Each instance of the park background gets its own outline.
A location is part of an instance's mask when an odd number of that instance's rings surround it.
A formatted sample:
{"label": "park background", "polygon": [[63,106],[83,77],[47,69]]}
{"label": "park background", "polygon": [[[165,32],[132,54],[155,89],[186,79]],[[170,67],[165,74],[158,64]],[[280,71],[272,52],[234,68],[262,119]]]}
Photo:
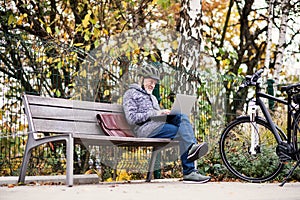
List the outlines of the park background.
{"label": "park background", "polygon": [[[207,141],[210,145],[210,153],[197,164],[202,173],[211,175],[214,180],[222,181],[235,180],[222,164],[218,151],[218,141],[223,127],[236,116],[247,111],[247,90],[237,96],[236,92],[241,81],[246,74],[251,74],[265,66],[265,71],[262,84],[268,93],[285,97],[279,90],[280,86],[285,84],[299,82],[299,31],[300,27],[298,22],[300,5],[298,1],[271,1],[246,0],[242,1],[232,0],[220,1],[156,0],[58,0],[29,1],[25,0],[5,0],[0,2],[0,78],[1,82],[0,97],[0,176],[13,176],[18,175],[26,142],[27,123],[21,99],[23,93],[63,98],[114,103],[121,103],[121,97],[128,84],[134,81],[134,72],[143,60],[155,62],[165,76],[154,93],[164,108],[170,107],[173,94],[182,93],[197,95],[198,100],[194,107],[192,117],[198,141]],[[102,181],[142,179],[146,173],[148,157],[142,157],[140,152],[148,150],[142,148],[121,150],[114,148],[109,149],[94,147],[89,148],[78,146],[76,152],[75,173],[97,173]],[[65,173],[65,147],[61,144],[51,145],[47,144],[34,149],[27,175],[56,175]],[[177,149],[163,151],[159,164],[161,168],[156,173],[157,178],[181,177],[180,164]],[[274,118],[283,129],[285,108],[268,102]],[[292,177],[298,179],[297,172]]]}

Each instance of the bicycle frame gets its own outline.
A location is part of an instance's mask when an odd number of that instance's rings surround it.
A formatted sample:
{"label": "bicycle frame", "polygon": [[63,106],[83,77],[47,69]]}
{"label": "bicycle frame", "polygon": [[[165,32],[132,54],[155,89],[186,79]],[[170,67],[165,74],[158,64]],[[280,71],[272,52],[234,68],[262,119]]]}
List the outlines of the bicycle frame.
{"label": "bicycle frame", "polygon": [[278,132],[275,124],[273,121],[269,111],[265,104],[262,100],[261,98],[266,98],[266,99],[275,101],[288,106],[288,110],[287,115],[288,115],[287,124],[287,132],[286,132],[288,143],[292,142],[291,141],[291,135],[292,119],[291,117],[293,109],[292,110],[291,103],[291,98],[289,94],[288,97],[288,101],[280,99],[268,94],[261,92],[261,89],[258,82],[255,87],[256,87],[256,93],[255,91],[256,96],[255,98],[256,102],[255,102],[257,106],[259,106],[265,118],[265,119],[270,125],[271,130],[274,134],[278,143],[282,142],[282,138],[280,136]]}

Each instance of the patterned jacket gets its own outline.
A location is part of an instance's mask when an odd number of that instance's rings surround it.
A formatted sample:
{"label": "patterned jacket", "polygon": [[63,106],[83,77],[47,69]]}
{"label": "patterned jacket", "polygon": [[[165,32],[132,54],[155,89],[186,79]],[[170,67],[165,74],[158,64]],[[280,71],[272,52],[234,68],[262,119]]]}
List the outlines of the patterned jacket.
{"label": "patterned jacket", "polygon": [[131,84],[128,89],[125,93],[123,97],[123,107],[126,118],[129,124],[132,126],[135,133],[137,137],[148,137],[150,133],[156,129],[164,124],[164,122],[158,121],[151,121],[149,117],[157,115],[157,111],[161,109],[160,108],[157,100],[155,96],[149,94],[137,84]]}

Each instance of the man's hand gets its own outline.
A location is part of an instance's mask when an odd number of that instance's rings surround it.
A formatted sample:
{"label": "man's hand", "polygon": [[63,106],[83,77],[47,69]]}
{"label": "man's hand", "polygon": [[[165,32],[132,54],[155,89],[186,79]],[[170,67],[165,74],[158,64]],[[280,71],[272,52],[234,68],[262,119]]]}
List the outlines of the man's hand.
{"label": "man's hand", "polygon": [[160,110],[156,113],[159,115],[166,115],[170,114],[170,110],[168,109],[164,109]]}

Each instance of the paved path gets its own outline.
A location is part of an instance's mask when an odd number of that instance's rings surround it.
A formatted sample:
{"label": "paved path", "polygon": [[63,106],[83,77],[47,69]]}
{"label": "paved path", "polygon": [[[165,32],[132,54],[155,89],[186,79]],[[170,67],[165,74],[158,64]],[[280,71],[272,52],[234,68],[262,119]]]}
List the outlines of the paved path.
{"label": "paved path", "polygon": [[68,187],[64,185],[45,185],[41,186],[37,185],[19,186],[12,187],[4,186],[0,187],[0,200],[62,200],[91,200],[98,199],[121,200],[157,200],[161,199],[166,200],[168,199],[177,200],[201,199],[206,200],[210,199],[215,200],[219,199],[224,200],[270,200],[282,199],[293,200],[300,200],[300,183],[288,183],[283,187],[279,187],[278,184],[272,184],[268,183],[258,184],[231,182],[211,182],[204,184],[185,184],[179,181],[165,181],[163,182],[153,182],[149,183],[141,182],[137,183],[101,184],[95,184],[75,185],[72,187]]}

